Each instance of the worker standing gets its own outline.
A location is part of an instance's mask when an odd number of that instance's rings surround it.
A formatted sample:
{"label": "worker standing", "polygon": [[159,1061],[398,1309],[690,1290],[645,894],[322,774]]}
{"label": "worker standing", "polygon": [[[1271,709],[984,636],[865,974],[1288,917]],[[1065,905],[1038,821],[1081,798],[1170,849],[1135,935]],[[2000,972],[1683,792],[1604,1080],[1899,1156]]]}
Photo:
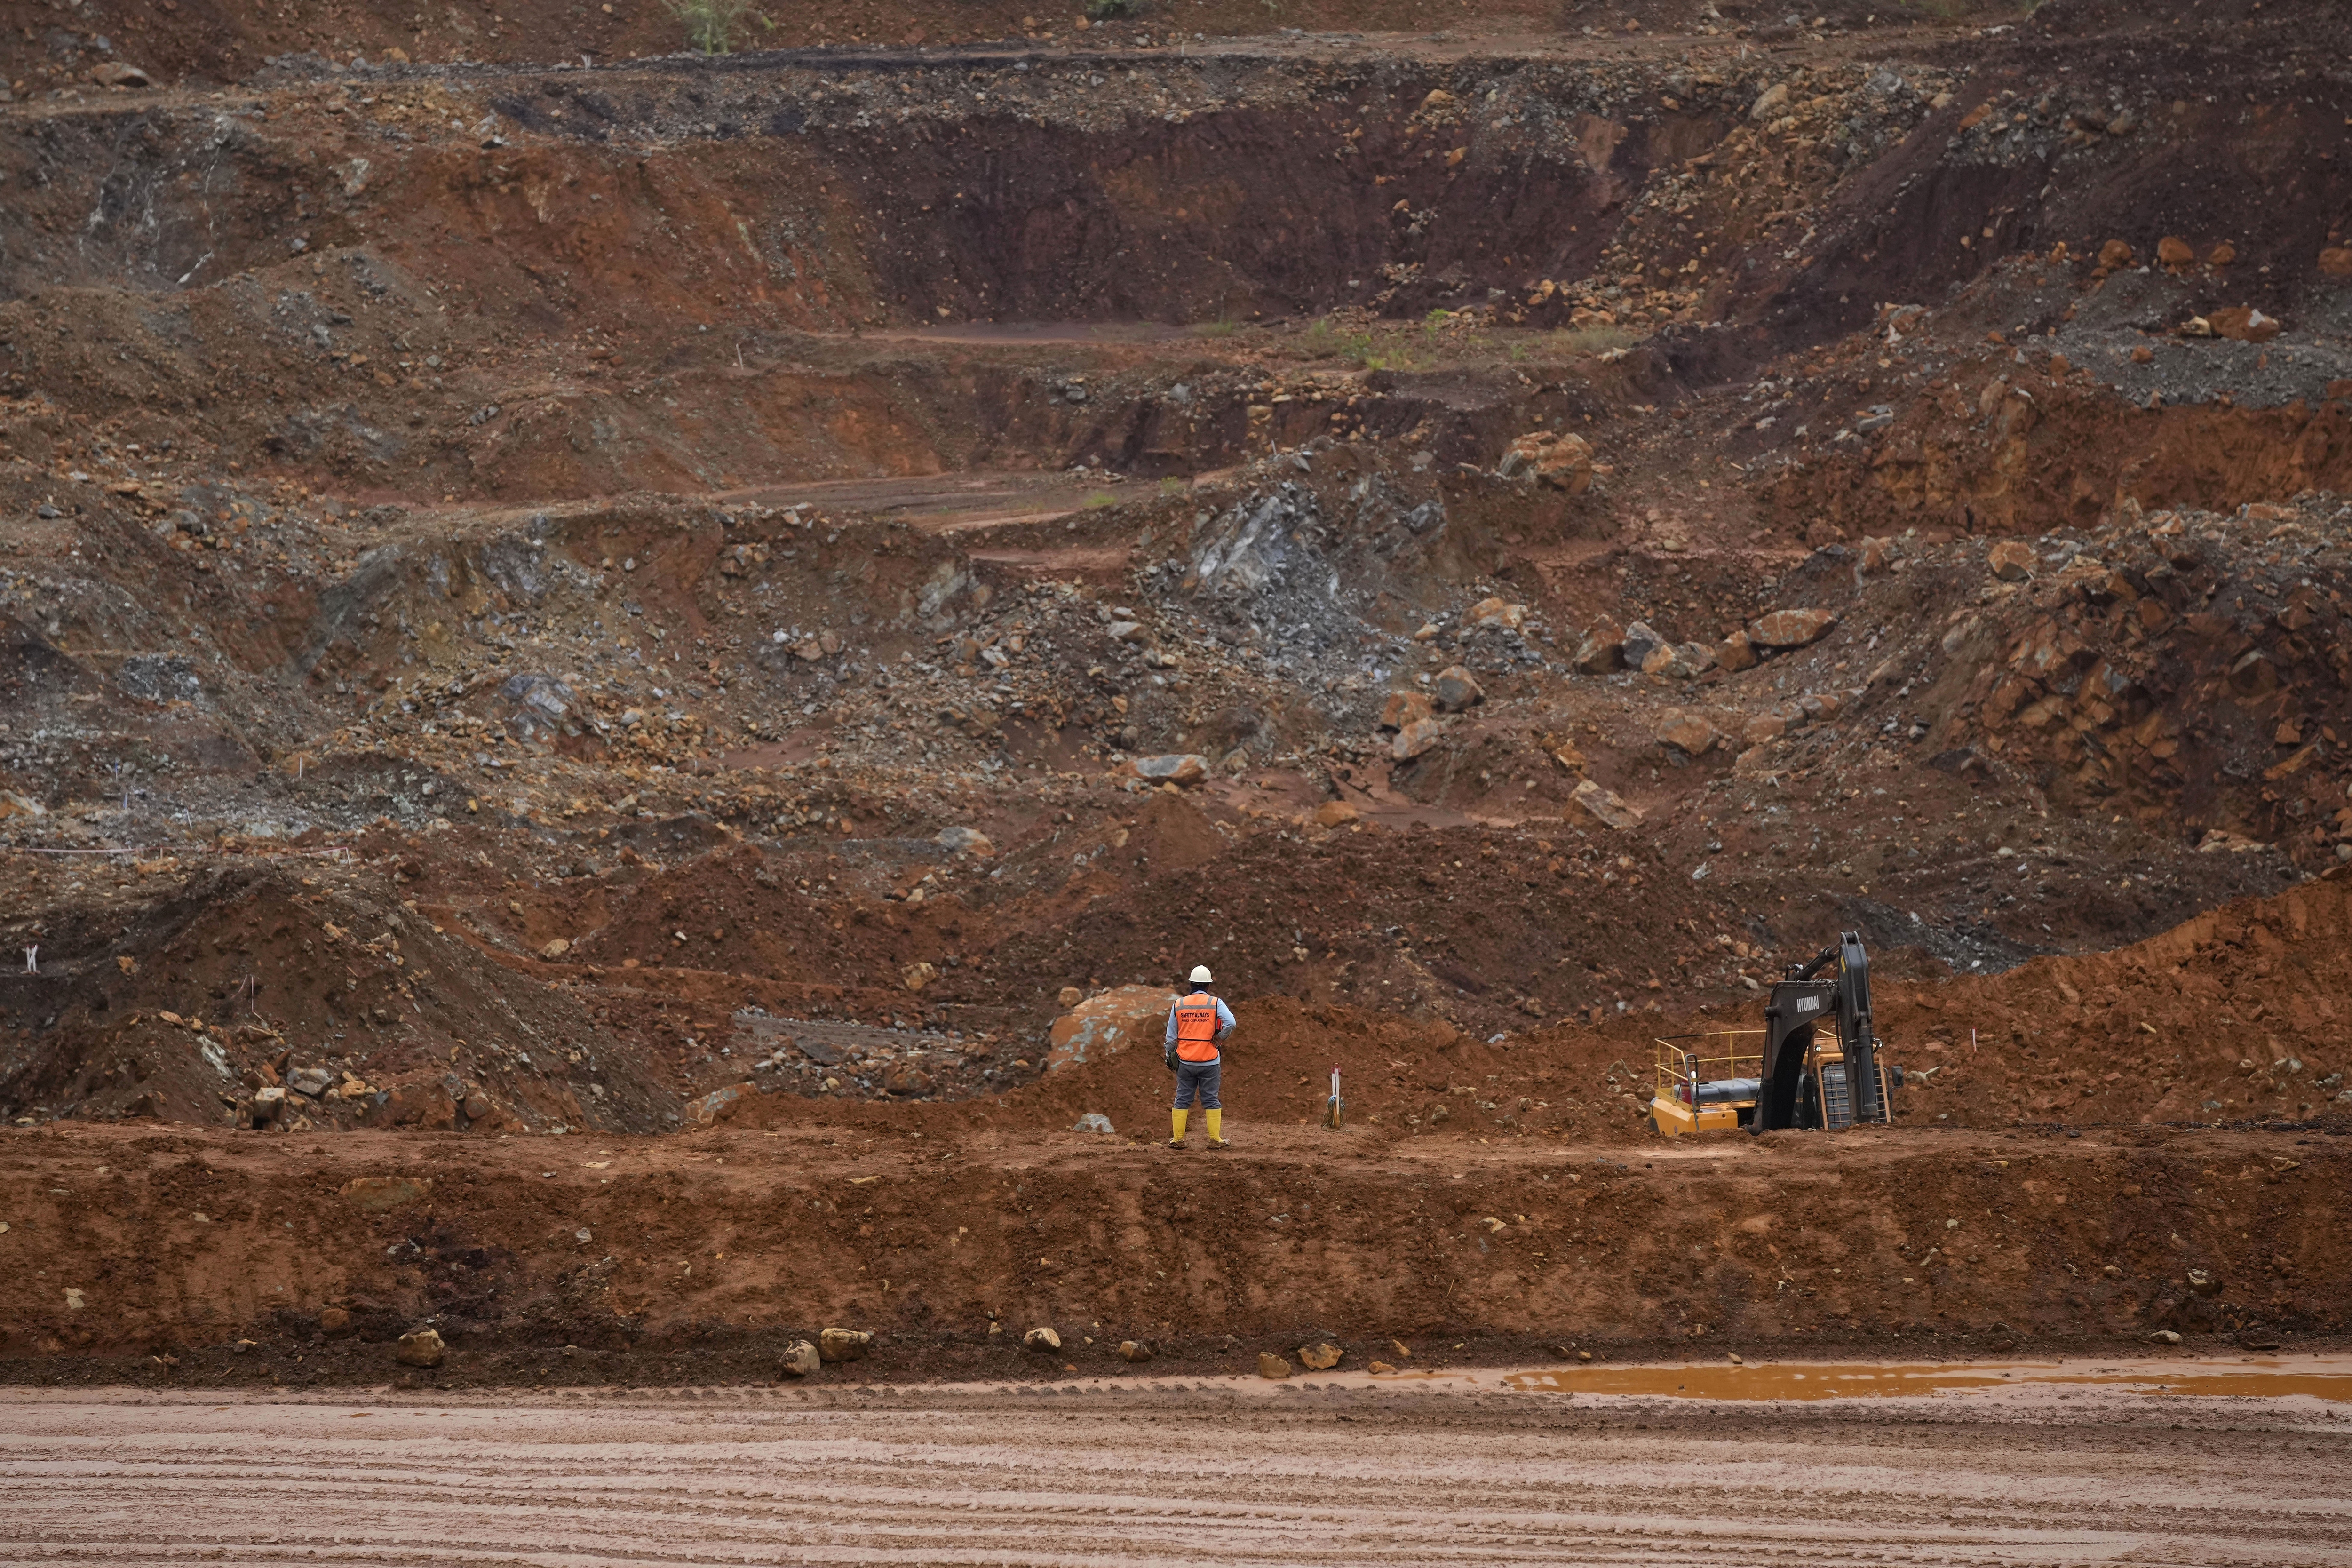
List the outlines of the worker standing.
{"label": "worker standing", "polygon": [[1190,991],[1171,1008],[1165,1033],[1163,1059],[1176,1076],[1171,1148],[1183,1148],[1190,1109],[1196,1097],[1203,1111],[1210,1150],[1223,1150],[1229,1146],[1222,1137],[1219,1089],[1222,1063],[1222,1045],[1234,1027],[1234,1016],[1224,1003],[1208,991],[1213,978],[1207,965],[1196,965],[1190,973]]}

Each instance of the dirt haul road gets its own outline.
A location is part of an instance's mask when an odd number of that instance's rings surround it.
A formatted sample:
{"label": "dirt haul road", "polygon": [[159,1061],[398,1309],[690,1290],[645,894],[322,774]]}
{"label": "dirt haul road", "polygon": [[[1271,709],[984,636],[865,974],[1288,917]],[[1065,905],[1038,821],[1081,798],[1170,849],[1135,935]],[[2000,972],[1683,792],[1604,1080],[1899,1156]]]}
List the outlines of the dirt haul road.
{"label": "dirt haul road", "polygon": [[2352,1560],[2341,1482],[2347,1443],[2333,1407],[2307,1398],[2200,1401],[2042,1390],[2009,1399],[1699,1407],[1517,1392],[1491,1380],[1451,1390],[1212,1384],[1042,1390],[694,1390],[650,1400],[485,1395],[446,1402],[213,1403],[18,1395],[0,1404],[0,1552],[9,1563],[1583,1563],[1690,1564],[1843,1558],[1885,1563],[2336,1563]]}

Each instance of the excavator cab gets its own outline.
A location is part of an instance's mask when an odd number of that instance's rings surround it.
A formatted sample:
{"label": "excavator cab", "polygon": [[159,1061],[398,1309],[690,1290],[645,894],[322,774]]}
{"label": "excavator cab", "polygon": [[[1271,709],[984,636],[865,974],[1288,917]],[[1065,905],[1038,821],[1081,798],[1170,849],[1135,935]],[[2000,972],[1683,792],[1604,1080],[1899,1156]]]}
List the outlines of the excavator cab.
{"label": "excavator cab", "polygon": [[1858,933],[1847,932],[1807,964],[1792,964],[1769,991],[1765,1028],[1666,1037],[1656,1040],[1656,1087],[1649,1114],[1653,1128],[1666,1136],[1738,1127],[1755,1132],[1789,1128],[1837,1131],[1853,1125],[1890,1122],[1893,1090],[1902,1086],[1902,1068],[1881,1062],[1872,1024],[1867,957]]}

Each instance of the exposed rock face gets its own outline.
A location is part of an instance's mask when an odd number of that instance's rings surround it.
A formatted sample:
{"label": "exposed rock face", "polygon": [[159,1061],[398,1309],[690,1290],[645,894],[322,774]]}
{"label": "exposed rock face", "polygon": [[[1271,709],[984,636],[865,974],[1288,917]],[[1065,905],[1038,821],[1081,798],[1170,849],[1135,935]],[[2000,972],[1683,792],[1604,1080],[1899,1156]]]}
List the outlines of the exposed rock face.
{"label": "exposed rock face", "polygon": [[1160,987],[1129,984],[1078,1003],[1050,1026],[1045,1065],[1049,1071],[1108,1058],[1139,1042],[1155,1049],[1160,1042],[1169,1009],[1179,1000],[1174,993]]}

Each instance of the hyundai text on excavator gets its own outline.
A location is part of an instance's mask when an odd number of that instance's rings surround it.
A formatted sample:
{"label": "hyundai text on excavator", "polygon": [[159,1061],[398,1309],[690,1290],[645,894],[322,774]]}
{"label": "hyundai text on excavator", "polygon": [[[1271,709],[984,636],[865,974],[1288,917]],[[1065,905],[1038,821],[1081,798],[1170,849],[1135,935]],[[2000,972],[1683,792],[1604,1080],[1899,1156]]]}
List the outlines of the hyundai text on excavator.
{"label": "hyundai text on excavator", "polygon": [[1769,991],[1765,1029],[1719,1031],[1657,1039],[1656,1085],[1649,1116],[1654,1129],[1667,1136],[1738,1127],[1756,1133],[1780,1129],[1832,1130],[1892,1121],[1892,1091],[1902,1086],[1902,1069],[1881,1062],[1872,1023],[1867,957],[1859,933],[1847,932],[1807,963],[1791,964]]}

